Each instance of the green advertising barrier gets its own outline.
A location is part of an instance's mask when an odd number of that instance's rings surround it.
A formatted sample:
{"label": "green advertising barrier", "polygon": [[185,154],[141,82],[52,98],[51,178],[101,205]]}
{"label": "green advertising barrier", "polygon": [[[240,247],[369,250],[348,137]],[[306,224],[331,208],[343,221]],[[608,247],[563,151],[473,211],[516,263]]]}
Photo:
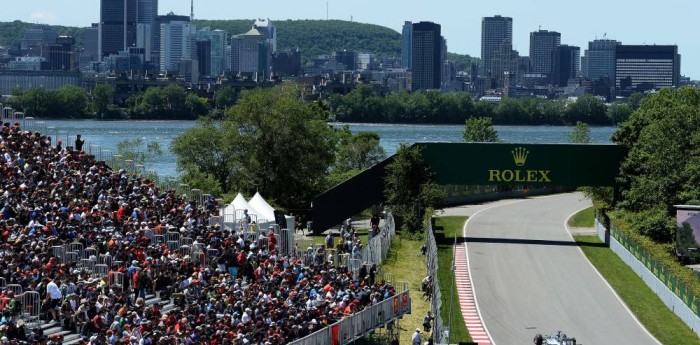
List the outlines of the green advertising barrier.
{"label": "green advertising barrier", "polygon": [[570,186],[612,186],[615,182],[615,178],[619,173],[619,165],[625,154],[624,147],[615,145],[567,144],[519,144],[497,143],[418,143],[424,159],[435,173],[435,182],[442,185],[461,185],[528,184]]}
{"label": "green advertising barrier", "polygon": [[700,317],[700,298],[692,293],[687,287],[685,283],[679,281],[678,277],[674,276],[668,269],[654,259],[652,255],[644,249],[641,245],[612,225],[610,231],[610,235],[644,265],[648,269],[667,287],[693,311],[697,315]]}

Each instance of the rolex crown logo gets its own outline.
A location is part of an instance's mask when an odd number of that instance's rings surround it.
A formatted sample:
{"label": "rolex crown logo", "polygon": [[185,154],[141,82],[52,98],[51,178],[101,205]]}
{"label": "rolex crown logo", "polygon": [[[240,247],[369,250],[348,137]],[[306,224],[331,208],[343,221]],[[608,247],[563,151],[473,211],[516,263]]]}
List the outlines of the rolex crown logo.
{"label": "rolex crown logo", "polygon": [[512,151],[512,155],[516,166],[523,166],[525,163],[529,154],[529,151],[522,147],[518,147]]}

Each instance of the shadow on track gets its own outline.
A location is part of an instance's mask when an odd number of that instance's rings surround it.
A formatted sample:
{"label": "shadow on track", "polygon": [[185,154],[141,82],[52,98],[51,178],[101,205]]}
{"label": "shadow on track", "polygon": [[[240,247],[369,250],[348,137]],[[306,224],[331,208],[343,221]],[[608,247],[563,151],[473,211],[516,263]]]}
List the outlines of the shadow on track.
{"label": "shadow on track", "polygon": [[564,246],[577,247],[581,246],[592,247],[606,247],[605,243],[579,243],[572,241],[539,240],[527,239],[511,239],[495,238],[473,237],[457,238],[458,243],[468,242],[469,243],[483,243],[506,244],[525,244],[534,245],[557,246]]}

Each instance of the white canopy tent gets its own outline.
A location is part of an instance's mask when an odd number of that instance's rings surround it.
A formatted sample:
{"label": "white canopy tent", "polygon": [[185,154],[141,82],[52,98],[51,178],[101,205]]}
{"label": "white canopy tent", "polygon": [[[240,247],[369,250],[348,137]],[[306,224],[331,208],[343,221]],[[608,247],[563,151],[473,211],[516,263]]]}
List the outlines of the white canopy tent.
{"label": "white canopy tent", "polygon": [[274,221],[275,219],[274,208],[269,205],[260,194],[256,192],[256,193],[247,203],[254,208],[258,213],[258,219],[265,219],[269,221]]}
{"label": "white canopy tent", "polygon": [[247,202],[241,193],[239,193],[232,202],[223,209],[224,225],[232,229],[238,228],[239,224],[238,224],[243,218],[244,210],[248,209],[248,213],[251,217],[252,221],[256,221],[260,218],[264,217],[252,206]]}

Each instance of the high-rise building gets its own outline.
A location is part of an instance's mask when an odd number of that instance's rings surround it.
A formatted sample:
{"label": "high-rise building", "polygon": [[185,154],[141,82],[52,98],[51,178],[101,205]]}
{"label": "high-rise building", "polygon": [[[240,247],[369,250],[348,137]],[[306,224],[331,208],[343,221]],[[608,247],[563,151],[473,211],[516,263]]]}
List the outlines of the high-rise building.
{"label": "high-rise building", "polygon": [[504,51],[508,52],[512,50],[512,18],[498,15],[492,17],[482,17],[481,49],[482,69],[482,75],[487,76],[492,76],[492,60],[496,51]]}
{"label": "high-rise building", "polygon": [[622,43],[615,40],[605,39],[597,39],[588,43],[588,50],[585,50],[581,65],[581,73],[583,77],[594,81],[598,81],[602,78],[607,78],[614,79],[615,69],[615,55],[616,47]]}
{"label": "high-rise building", "polygon": [[517,82],[519,73],[519,66],[520,58],[519,53],[511,48],[512,44],[507,40],[496,50],[492,56],[491,65],[491,76],[494,80],[495,86],[500,88],[506,86],[505,79],[506,75],[511,83],[515,84]]}
{"label": "high-rise building", "polygon": [[413,23],[409,21],[405,21],[405,22],[402,28],[402,67],[405,69],[411,69],[411,61],[412,53],[411,49],[412,47],[412,43]]}
{"label": "high-rise building", "polygon": [[429,89],[440,89],[441,85],[441,75],[443,62],[442,57],[443,39],[441,35],[441,25],[431,22],[420,22],[413,24],[412,45],[412,90]]}
{"label": "high-rise building", "polygon": [[74,57],[73,48],[75,41],[73,37],[69,36],[59,36],[54,43],[46,46],[46,52],[48,65],[46,69],[51,70],[69,71],[73,69],[75,59]]}
{"label": "high-rise building", "polygon": [[91,27],[84,28],[84,48],[80,55],[80,69],[83,70],[89,69],[93,62],[100,61],[99,50],[98,51],[99,39],[99,23],[93,23]]}
{"label": "high-rise building", "polygon": [[253,28],[257,30],[266,37],[270,45],[271,49],[271,53],[274,53],[277,49],[277,33],[276,28],[273,22],[270,19],[266,18],[264,19],[257,19],[253,25]]}
{"label": "high-rise building", "polygon": [[206,40],[210,42],[210,72],[205,74],[200,70],[200,75],[220,76],[226,68],[227,64],[226,57],[226,47],[228,39],[228,36],[226,32],[222,30],[212,30],[208,27],[197,31],[197,41]]}
{"label": "high-rise building", "polygon": [[680,71],[680,58],[677,45],[616,45],[616,58],[615,73],[616,87],[620,93],[625,94],[669,87],[675,87],[679,85]]}
{"label": "high-rise building", "polygon": [[137,4],[138,0],[101,0],[100,19],[100,24],[99,28],[100,32],[99,50],[102,57],[112,54],[117,54],[121,51],[127,51],[129,47],[134,47],[136,44]]}
{"label": "high-rise building", "polygon": [[301,54],[299,50],[279,50],[272,55],[272,70],[274,75],[282,77],[297,76],[301,75]]}
{"label": "high-rise building", "polygon": [[352,71],[356,69],[356,64],[357,56],[356,52],[352,51],[333,51],[331,59],[335,64],[337,69],[341,71]]}
{"label": "high-rise building", "polygon": [[198,39],[196,42],[196,58],[198,62],[198,71],[199,75],[206,76],[212,76],[212,48],[212,44],[211,40],[207,39]]}
{"label": "high-rise building", "polygon": [[40,55],[40,51],[39,47],[46,44],[51,44],[55,43],[58,36],[57,32],[53,28],[48,25],[35,25],[25,31],[23,40],[21,42],[21,49],[24,51],[32,50],[36,50],[34,54],[30,54],[36,56]]}
{"label": "high-rise building", "polygon": [[150,62],[151,60],[151,55],[153,44],[153,26],[150,24],[137,23],[137,30],[136,47],[143,48],[145,61]]}
{"label": "high-rise building", "polygon": [[243,73],[256,74],[263,77],[269,76],[271,54],[271,50],[269,42],[266,36],[259,32],[257,29],[253,28],[245,34],[233,36],[231,40],[231,71],[234,73]]}
{"label": "high-rise building", "polygon": [[158,0],[138,0],[137,13],[137,23],[140,24],[150,25],[151,36],[148,40],[152,45],[146,49],[146,57],[150,59],[149,55],[151,51],[159,51],[159,42],[156,41],[156,32],[159,28],[157,24],[156,19],[158,16]]}
{"label": "high-rise building", "polygon": [[180,21],[174,21],[166,24],[161,24],[160,59],[160,70],[164,72],[169,71],[178,71],[180,60],[194,60],[196,57],[196,37],[197,33],[196,26],[188,22]]}
{"label": "high-rise building", "polygon": [[[190,16],[180,15],[176,15],[171,13],[166,15],[160,15],[156,17],[156,24],[153,30],[154,32],[154,39],[157,47],[153,51],[156,53],[160,51],[161,31],[161,24],[168,24],[172,22],[190,22]],[[159,58],[154,61],[159,61]],[[153,55],[159,55],[158,53]]]}
{"label": "high-rise building", "polygon": [[561,45],[555,51],[553,61],[554,65],[553,72],[553,83],[554,85],[563,87],[568,85],[568,81],[575,78],[579,75],[580,59],[580,48],[575,46]]}
{"label": "high-rise building", "polygon": [[553,65],[552,60],[556,48],[560,46],[561,40],[561,35],[559,32],[544,30],[541,30],[530,33],[530,73],[545,75],[551,78],[553,70]]}

